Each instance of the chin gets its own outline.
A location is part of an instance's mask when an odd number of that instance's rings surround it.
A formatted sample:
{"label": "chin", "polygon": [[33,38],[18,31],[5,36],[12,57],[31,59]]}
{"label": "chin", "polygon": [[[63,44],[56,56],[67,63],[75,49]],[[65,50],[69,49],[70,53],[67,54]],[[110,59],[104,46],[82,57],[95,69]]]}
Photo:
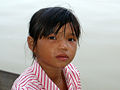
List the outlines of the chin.
{"label": "chin", "polygon": [[62,69],[66,67],[68,64],[67,63],[65,64],[59,64],[57,67]]}

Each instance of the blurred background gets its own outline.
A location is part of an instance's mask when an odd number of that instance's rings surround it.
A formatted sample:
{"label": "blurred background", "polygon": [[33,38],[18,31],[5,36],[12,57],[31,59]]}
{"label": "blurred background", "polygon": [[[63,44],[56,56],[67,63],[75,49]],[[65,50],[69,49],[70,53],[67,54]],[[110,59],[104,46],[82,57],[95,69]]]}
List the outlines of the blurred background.
{"label": "blurred background", "polygon": [[[78,69],[79,69],[81,77],[81,80],[82,90],[120,90],[120,36],[120,0],[0,0],[0,70],[3,71],[9,72],[11,74],[19,74],[23,72],[25,68],[26,68],[32,64],[32,60],[31,55],[32,55],[27,45],[27,39],[29,26],[29,22],[32,15],[38,10],[45,7],[54,6],[60,6],[72,9],[74,13],[78,18],[82,27],[82,33],[80,41],[80,46],[78,46],[76,57],[75,57],[73,62]],[[0,78],[2,78],[2,76],[0,73]]]}

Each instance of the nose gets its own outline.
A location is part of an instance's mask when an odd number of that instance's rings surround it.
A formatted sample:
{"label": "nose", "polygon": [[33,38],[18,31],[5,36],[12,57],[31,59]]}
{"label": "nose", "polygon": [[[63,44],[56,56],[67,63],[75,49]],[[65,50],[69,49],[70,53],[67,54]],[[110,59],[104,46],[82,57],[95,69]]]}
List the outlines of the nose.
{"label": "nose", "polygon": [[63,39],[64,40],[60,40],[59,43],[59,44],[58,48],[62,50],[67,51],[68,49],[68,42],[67,41]]}

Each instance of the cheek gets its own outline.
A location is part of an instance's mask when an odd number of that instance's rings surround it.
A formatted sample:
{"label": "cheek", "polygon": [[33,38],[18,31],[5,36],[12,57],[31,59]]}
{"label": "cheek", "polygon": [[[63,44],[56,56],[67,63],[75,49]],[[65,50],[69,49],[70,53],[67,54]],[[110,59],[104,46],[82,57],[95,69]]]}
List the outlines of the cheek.
{"label": "cheek", "polygon": [[76,47],[72,47],[72,50],[75,55],[76,51],[77,47],[75,46]]}
{"label": "cheek", "polygon": [[71,44],[70,51],[73,56],[75,55],[77,47],[77,44]]}
{"label": "cheek", "polygon": [[48,57],[49,58],[55,54],[55,50],[54,47],[50,47],[54,45],[47,44],[45,45],[38,45],[38,47],[36,49],[36,54],[39,56],[46,56],[46,59]]}
{"label": "cheek", "polygon": [[75,42],[70,42],[69,44],[71,49],[74,51],[76,51],[77,47],[77,43]]}

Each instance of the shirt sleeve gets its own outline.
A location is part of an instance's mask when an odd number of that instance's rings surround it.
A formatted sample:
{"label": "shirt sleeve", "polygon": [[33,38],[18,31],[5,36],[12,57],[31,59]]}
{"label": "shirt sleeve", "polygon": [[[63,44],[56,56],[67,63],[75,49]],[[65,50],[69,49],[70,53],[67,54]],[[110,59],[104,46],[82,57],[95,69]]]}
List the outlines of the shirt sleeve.
{"label": "shirt sleeve", "polygon": [[14,84],[11,89],[12,90],[29,90],[24,87],[16,86],[16,88]]}

